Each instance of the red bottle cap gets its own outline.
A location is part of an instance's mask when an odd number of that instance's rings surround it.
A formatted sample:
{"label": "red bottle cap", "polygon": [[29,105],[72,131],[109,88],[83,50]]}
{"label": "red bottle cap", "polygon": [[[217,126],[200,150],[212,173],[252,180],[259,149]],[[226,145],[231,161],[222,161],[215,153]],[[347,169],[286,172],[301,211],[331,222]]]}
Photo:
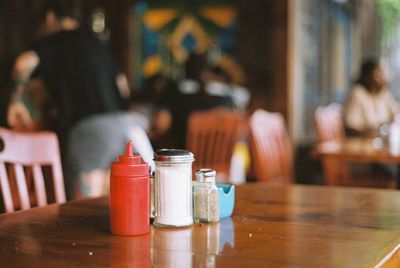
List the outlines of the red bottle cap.
{"label": "red bottle cap", "polygon": [[132,141],[129,141],[126,146],[125,155],[120,155],[117,162],[112,163],[111,168],[111,176],[119,176],[136,177],[145,176],[149,175],[149,165],[143,161],[139,155],[133,153],[132,147]]}

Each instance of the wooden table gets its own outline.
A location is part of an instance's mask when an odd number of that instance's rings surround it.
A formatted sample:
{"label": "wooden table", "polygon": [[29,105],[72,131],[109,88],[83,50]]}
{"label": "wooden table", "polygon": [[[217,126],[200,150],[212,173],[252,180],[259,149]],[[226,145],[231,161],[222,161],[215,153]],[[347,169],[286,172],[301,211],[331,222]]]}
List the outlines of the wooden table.
{"label": "wooden table", "polygon": [[249,184],[238,187],[234,215],[216,224],[195,225],[187,228],[175,229],[152,228],[151,234],[137,237],[119,237],[110,235],[108,231],[108,198],[92,199],[28,210],[28,211],[0,215],[0,267],[185,267],[368,267],[372,267],[386,263],[399,267],[400,223],[400,191],[314,186],[273,186],[265,184]]}
{"label": "wooden table", "polygon": [[342,174],[338,174],[347,168],[340,164],[340,162],[349,163],[362,163],[367,164],[371,163],[394,164],[400,164],[400,155],[391,153],[388,147],[384,146],[380,148],[374,148],[373,143],[373,139],[369,138],[345,138],[345,139],[326,142],[318,144],[313,150],[313,155],[321,159],[324,170],[324,179],[328,185],[336,185],[339,183],[339,179]]}

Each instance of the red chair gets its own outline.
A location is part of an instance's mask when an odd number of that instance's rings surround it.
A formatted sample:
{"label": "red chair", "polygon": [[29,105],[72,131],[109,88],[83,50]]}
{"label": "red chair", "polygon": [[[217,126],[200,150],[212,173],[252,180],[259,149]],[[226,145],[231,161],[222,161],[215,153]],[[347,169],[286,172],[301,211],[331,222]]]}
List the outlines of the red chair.
{"label": "red chair", "polygon": [[217,108],[207,111],[195,112],[191,114],[188,120],[187,143],[187,149],[193,153],[195,157],[195,161],[193,164],[194,170],[201,168],[211,168],[217,171],[217,179],[220,183],[228,180],[232,156],[235,145],[238,139],[241,124],[243,121],[242,117],[234,112],[223,108]]}
{"label": "red chair", "polygon": [[252,155],[252,161],[254,169],[254,173],[258,181],[275,181],[281,183],[290,183],[293,178],[293,156],[290,141],[286,129],[283,116],[278,113],[272,113],[259,109],[252,114],[249,120],[250,134],[250,147]]}
{"label": "red chair", "polygon": [[341,105],[333,103],[325,107],[321,106],[317,107],[314,116],[317,135],[319,142],[323,142],[327,141],[344,139],[345,135],[344,128],[343,124],[342,117]]}
{"label": "red chair", "polygon": [[[28,209],[32,207],[32,190],[28,189],[30,179],[32,179],[34,188],[33,194],[38,207],[46,205],[48,201],[45,182],[42,170],[42,166],[51,166],[54,190],[55,202],[60,203],[65,202],[65,192],[58,140],[56,134],[49,132],[27,133],[22,133],[2,128],[0,128],[0,184],[4,208],[6,212],[11,212],[19,208],[23,210]],[[32,174],[26,176],[25,170],[31,170]],[[13,198],[13,192],[15,196],[15,190],[18,194],[18,198]],[[13,182],[15,177],[15,184]]]}

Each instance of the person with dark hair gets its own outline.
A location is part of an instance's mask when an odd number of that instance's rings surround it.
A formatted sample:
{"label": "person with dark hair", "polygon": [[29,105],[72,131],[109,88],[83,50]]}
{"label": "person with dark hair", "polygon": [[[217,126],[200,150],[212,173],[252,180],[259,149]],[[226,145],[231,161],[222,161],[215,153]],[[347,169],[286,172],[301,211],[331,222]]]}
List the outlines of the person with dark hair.
{"label": "person with dark hair", "polygon": [[146,117],[133,113],[123,112],[127,107],[130,90],[125,76],[119,72],[112,58],[97,38],[91,33],[79,27],[80,6],[81,0],[46,0],[43,5],[41,13],[43,20],[40,31],[43,36],[29,51],[23,53],[17,58],[14,68],[14,75],[17,85],[16,90],[10,103],[8,113],[8,122],[11,127],[18,130],[38,130],[43,129],[55,131],[58,135],[61,145],[64,168],[66,174],[67,194],[71,198],[100,195],[107,180],[107,171],[111,163],[123,149],[130,136],[130,129],[138,125],[145,129],[149,128]]}
{"label": "person with dark hair", "polygon": [[390,92],[387,88],[387,82],[382,68],[376,60],[371,59],[365,61],[362,65],[360,75],[345,104],[343,114],[346,133],[351,136],[372,136],[377,135],[379,128],[382,124],[391,123],[393,120],[395,115],[400,112],[400,107]]}
{"label": "person with dark hair", "polygon": [[[44,128],[53,130],[61,134],[82,118],[92,114],[116,111],[126,108],[128,103],[124,98],[129,96],[129,88],[123,74],[119,73],[112,58],[92,33],[79,28],[80,9],[78,0],[46,0],[43,5],[41,11],[43,20],[40,31],[44,36],[32,46],[30,50],[21,54],[16,61],[14,69],[14,76],[18,84],[17,91],[14,95],[15,100],[20,100],[30,111],[19,118],[17,113],[12,112],[15,107],[22,109],[22,105],[10,107],[8,117],[9,125],[16,129],[25,128]],[[36,97],[29,99],[28,95]]]}
{"label": "person with dark hair", "polygon": [[131,100],[132,110],[133,110],[145,115],[149,119],[151,127],[148,132],[149,137],[155,150],[170,147],[173,139],[171,131],[172,116],[169,108],[172,104],[179,100],[179,94],[176,83],[173,79],[162,73],[157,73],[146,79],[142,90],[137,91],[132,95]]}
{"label": "person with dark hair", "polygon": [[203,73],[206,68],[207,64],[207,60],[205,56],[201,54],[192,53],[188,57],[185,63],[184,67],[185,77],[180,81],[178,85],[179,87],[179,91],[183,94],[191,95],[194,94],[198,94],[202,90],[203,82]]}

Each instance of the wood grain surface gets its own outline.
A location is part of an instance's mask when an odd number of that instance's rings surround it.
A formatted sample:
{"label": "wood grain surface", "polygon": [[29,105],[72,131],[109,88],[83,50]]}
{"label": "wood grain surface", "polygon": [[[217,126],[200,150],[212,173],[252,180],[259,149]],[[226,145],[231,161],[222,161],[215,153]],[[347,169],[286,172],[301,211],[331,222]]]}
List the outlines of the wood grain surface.
{"label": "wood grain surface", "polygon": [[392,267],[400,267],[397,248],[400,243],[400,193],[392,190],[385,190],[313,186],[272,186],[264,183],[255,183],[237,187],[236,205],[233,216],[215,224],[194,225],[188,228],[172,229],[152,228],[150,234],[136,237],[120,237],[110,235],[108,229],[108,197],[71,202],[61,205],[55,205],[18,212],[0,215],[0,267],[212,267],[372,267],[386,264]]}
{"label": "wood grain surface", "polygon": [[320,143],[314,148],[313,153],[314,156],[323,158],[324,157],[329,157],[339,159],[342,161],[345,161],[361,163],[400,163],[400,155],[398,155],[391,153],[389,148],[386,144],[379,148],[373,146],[373,139],[369,138],[346,138],[341,140],[337,140]]}
{"label": "wood grain surface", "polygon": [[354,163],[359,164],[392,164],[400,165],[400,155],[393,154],[387,144],[384,144],[380,147],[373,146],[373,139],[369,138],[345,138],[345,139],[323,142],[318,144],[314,147],[312,152],[313,156],[320,159],[323,167],[324,180],[327,185],[352,185],[368,187],[389,188],[395,188],[400,186],[400,174],[395,175],[396,178],[382,178],[382,174],[375,176],[370,173],[372,172],[364,172],[361,177],[356,180],[350,176],[351,172],[350,164]]}

